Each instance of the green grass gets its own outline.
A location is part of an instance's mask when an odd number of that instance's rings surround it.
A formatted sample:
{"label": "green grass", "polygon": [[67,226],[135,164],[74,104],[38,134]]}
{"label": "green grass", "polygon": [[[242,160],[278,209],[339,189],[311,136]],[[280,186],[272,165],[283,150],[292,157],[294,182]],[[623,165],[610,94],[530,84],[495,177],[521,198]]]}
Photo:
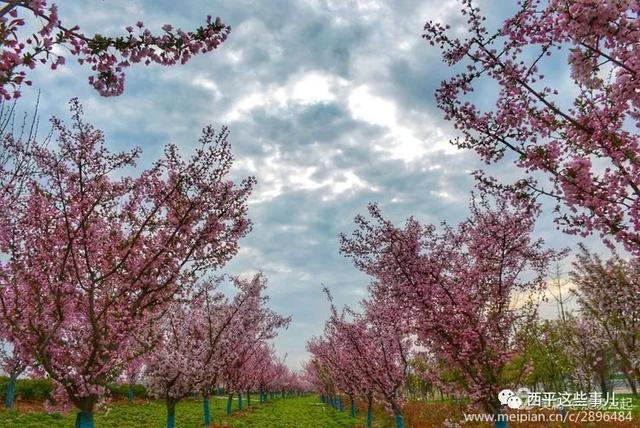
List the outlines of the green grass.
{"label": "green grass", "polygon": [[[349,428],[356,426],[361,427],[365,425],[363,412],[359,413],[357,418],[350,418],[347,405],[344,412],[339,412],[320,403],[316,395],[302,397],[276,398],[265,404],[258,404],[258,396],[252,397],[252,409],[241,412],[236,411],[229,417],[225,415],[226,397],[211,397],[210,406],[214,427],[224,427],[243,428],[249,427],[268,428]],[[131,404],[124,402],[112,403],[107,411],[96,413],[96,428],[165,428],[166,409],[162,401],[141,401]],[[31,413],[0,410],[0,428],[68,428],[74,426],[75,413],[51,415],[41,412]],[[179,403],[176,410],[176,428],[197,428],[203,426],[201,400],[187,399]],[[374,427],[393,427],[393,420],[378,406],[374,411]],[[428,407],[432,405],[447,403],[437,400],[430,403],[424,403],[428,408],[419,409],[412,414],[421,421],[431,421],[435,407]],[[633,420],[640,420],[640,400],[636,398],[633,401]],[[631,396],[627,394],[616,394],[619,398]],[[234,410],[237,409],[237,397],[234,401]],[[436,426],[435,423],[419,426]]]}
{"label": "green grass", "polygon": [[262,406],[250,412],[245,417],[237,418],[231,421],[231,425],[235,428],[256,427],[277,427],[288,428],[307,427],[328,428],[351,427],[357,423],[362,424],[361,420],[350,417],[347,409],[343,412],[338,412],[321,404],[316,395],[307,397],[282,399],[275,401],[271,406]]}
{"label": "green grass", "polygon": [[[252,408],[248,411],[236,412],[229,417],[225,415],[226,397],[212,398],[210,404],[213,424],[225,424],[233,428],[256,427],[301,428],[329,428],[352,427],[356,424],[363,426],[363,420],[351,418],[347,409],[343,412],[338,412],[319,403],[316,395],[303,397],[279,398],[260,405],[256,395],[255,402],[252,396]],[[106,412],[96,414],[96,428],[160,428],[165,426],[166,411],[163,403],[158,401],[112,404]],[[66,415],[39,413],[20,413],[13,411],[0,411],[0,427],[41,428],[73,427],[75,415],[71,413]],[[203,427],[201,400],[186,399],[180,402],[176,410],[176,428]],[[233,406],[237,407],[237,399]]]}

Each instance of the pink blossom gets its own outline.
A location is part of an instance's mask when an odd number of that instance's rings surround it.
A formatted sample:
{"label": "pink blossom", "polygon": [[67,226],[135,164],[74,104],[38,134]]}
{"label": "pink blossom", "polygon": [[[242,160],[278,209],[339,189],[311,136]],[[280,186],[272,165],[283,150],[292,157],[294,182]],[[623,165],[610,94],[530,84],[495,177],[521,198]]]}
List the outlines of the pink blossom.
{"label": "pink blossom", "polygon": [[[640,58],[637,54],[640,38],[639,1],[550,0],[519,1],[520,11],[494,31],[487,28],[485,18],[471,0],[461,0],[463,14],[467,17],[465,37],[442,23],[430,21],[425,24],[424,39],[441,50],[443,61],[451,66],[462,66],[464,70],[443,82],[435,94],[438,105],[464,137],[454,141],[459,147],[474,149],[486,163],[510,159],[522,172],[524,176],[515,183],[500,183],[478,171],[476,175],[483,185],[510,192],[515,198],[546,196],[557,200],[556,223],[568,233],[585,235],[598,232],[607,243],[618,242],[635,255],[640,255],[640,138],[636,130],[640,127]],[[540,71],[545,63],[566,55],[567,77],[574,85],[552,88]],[[495,107],[483,110],[466,96],[477,87],[487,88],[486,78],[496,83],[493,100]],[[549,179],[548,186],[533,177]],[[515,156],[504,157],[508,151]]]}
{"label": "pink blossom", "polygon": [[[167,24],[162,27],[164,34],[156,37],[147,29],[142,21],[138,21],[134,26],[126,26],[127,35],[110,37],[101,35],[89,36],[81,32],[78,25],[66,26],[59,19],[57,5],[44,1],[15,2],[5,7],[13,18],[6,23],[0,33],[3,48],[0,53],[0,96],[6,99],[17,98],[21,94],[14,89],[26,81],[26,69],[33,70],[38,63],[45,64],[49,63],[52,71],[65,63],[63,58],[53,53],[56,46],[68,49],[80,64],[88,65],[95,74],[89,77],[89,83],[104,96],[119,96],[124,90],[125,75],[123,69],[135,63],[171,65],[187,62],[192,56],[213,51],[226,40],[231,29],[219,19],[212,23],[210,16],[206,18],[206,23],[192,31],[186,32],[180,29],[173,30],[173,26]],[[34,25],[39,26],[35,33],[26,36],[22,34],[26,26],[25,20],[17,16],[23,14],[33,20]]]}

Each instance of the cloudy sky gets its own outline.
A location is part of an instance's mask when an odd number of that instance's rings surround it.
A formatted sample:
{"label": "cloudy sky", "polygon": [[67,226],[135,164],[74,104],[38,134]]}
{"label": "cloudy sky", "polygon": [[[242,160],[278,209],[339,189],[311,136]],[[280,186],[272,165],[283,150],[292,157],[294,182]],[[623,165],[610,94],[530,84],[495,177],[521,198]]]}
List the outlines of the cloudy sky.
{"label": "cloudy sky", "polygon": [[[183,67],[131,67],[124,96],[103,99],[85,82],[90,71],[67,61],[69,65],[54,73],[42,70],[32,77],[41,94],[41,115],[68,118],[66,102],[75,95],[84,103],[87,119],[105,131],[109,147],[118,151],[135,145],[144,148],[143,166],[158,156],[167,142],[173,142],[188,151],[193,147],[204,124],[228,125],[237,161],[236,176],[255,175],[259,181],[249,207],[254,230],[244,241],[239,255],[224,271],[242,275],[261,270],[269,277],[273,308],[294,318],[291,326],[277,341],[278,350],[294,368],[305,358],[305,340],[321,331],[328,309],[321,290],[323,284],[332,289],[338,303],[355,305],[363,296],[368,279],[356,271],[347,259],[338,254],[338,233],[353,231],[353,216],[365,212],[368,201],[378,201],[387,216],[399,222],[412,214],[424,222],[459,221],[465,217],[469,192],[474,184],[468,173],[481,166],[473,154],[456,150],[447,141],[456,134],[435,105],[433,91],[451,72],[438,58],[438,52],[420,39],[424,22],[429,19],[460,23],[459,2],[438,0],[282,0],[256,1],[87,0],[59,2],[62,22],[72,25],[78,22],[87,33],[122,34],[126,26],[141,20],[156,32],[166,22],[189,30],[202,23],[207,14],[220,17],[233,28],[229,40],[215,53],[197,57]],[[537,232],[552,245],[566,245],[574,242],[555,231],[550,215],[543,216]],[[488,2],[492,19],[497,20],[509,13],[502,2]],[[36,93],[27,90],[20,103],[26,109]]]}

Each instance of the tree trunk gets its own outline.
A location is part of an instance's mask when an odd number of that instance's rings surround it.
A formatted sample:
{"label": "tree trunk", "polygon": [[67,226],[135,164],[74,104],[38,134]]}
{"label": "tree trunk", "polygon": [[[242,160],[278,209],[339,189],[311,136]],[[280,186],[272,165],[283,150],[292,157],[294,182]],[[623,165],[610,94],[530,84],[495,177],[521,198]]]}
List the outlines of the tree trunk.
{"label": "tree trunk", "polygon": [[233,396],[232,394],[228,394],[227,405],[226,409],[226,413],[227,415],[231,415],[232,411],[232,400]]}
{"label": "tree trunk", "polygon": [[93,428],[95,427],[94,423],[93,414],[92,412],[79,411],[81,412],[78,412],[76,417],[75,428]]}
{"label": "tree trunk", "polygon": [[131,383],[129,383],[128,386],[128,399],[129,403],[133,402],[134,395],[133,388]]}
{"label": "tree trunk", "polygon": [[507,428],[508,426],[508,421],[503,413],[499,410],[495,413],[495,428]]}
{"label": "tree trunk", "polygon": [[600,387],[602,394],[602,395],[606,397],[608,390],[607,386],[606,377],[604,373],[601,373],[599,377],[600,377]]}
{"label": "tree trunk", "polygon": [[356,417],[356,412],[355,401],[352,395],[350,398],[350,405],[351,413],[351,417]]}
{"label": "tree trunk", "polygon": [[390,400],[390,404],[394,414],[395,422],[395,427],[398,428],[404,428],[404,419],[402,414],[402,410],[401,408],[395,400]]}
{"label": "tree trunk", "polygon": [[76,416],[75,428],[93,428],[95,427],[93,415],[93,411],[95,404],[97,400],[97,397],[91,396],[83,399],[78,403],[77,403],[79,411]]}
{"label": "tree trunk", "polygon": [[247,391],[247,407],[250,407],[251,405],[251,392],[249,391]]}
{"label": "tree trunk", "polygon": [[17,380],[17,375],[12,374],[9,378],[9,382],[8,382],[5,394],[5,406],[7,409],[11,409],[14,407],[16,390]]}
{"label": "tree trunk", "polygon": [[177,402],[172,399],[168,399],[166,403],[167,411],[167,416],[166,427],[169,428],[175,428],[175,411],[176,403]]}
{"label": "tree trunk", "polygon": [[565,420],[565,416],[567,412],[566,408],[563,406],[559,406],[560,408],[560,412],[559,412],[562,419],[562,423],[561,424],[562,428],[566,428],[568,425],[568,424]]}
{"label": "tree trunk", "polygon": [[633,376],[623,372],[624,373],[623,375],[628,385],[632,392],[633,396],[637,397],[638,396],[637,385],[633,377]]}
{"label": "tree trunk", "polygon": [[368,397],[367,410],[367,428],[372,428],[373,415],[372,412],[372,397]]}
{"label": "tree trunk", "polygon": [[243,397],[241,392],[239,392],[238,395],[238,408],[241,412],[243,409]]}
{"label": "tree trunk", "polygon": [[204,396],[203,394],[203,404],[204,422],[204,426],[208,428],[211,423],[211,418],[209,402],[209,396],[205,394]]}

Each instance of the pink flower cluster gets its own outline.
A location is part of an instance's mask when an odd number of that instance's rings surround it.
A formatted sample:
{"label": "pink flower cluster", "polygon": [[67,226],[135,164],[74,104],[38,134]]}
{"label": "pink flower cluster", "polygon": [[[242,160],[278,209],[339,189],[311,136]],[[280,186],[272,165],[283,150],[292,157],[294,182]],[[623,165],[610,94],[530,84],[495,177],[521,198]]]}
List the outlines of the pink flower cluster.
{"label": "pink flower cluster", "polygon": [[[204,25],[190,31],[175,29],[169,24],[162,26],[163,34],[155,35],[139,21],[135,26],[127,27],[127,35],[114,37],[97,34],[91,37],[81,32],[79,25],[65,27],[59,18],[57,6],[44,0],[6,2],[0,11],[0,39],[2,43],[2,51],[0,55],[0,97],[7,99],[20,97],[20,84],[33,84],[27,77],[27,69],[33,69],[40,64],[49,64],[53,71],[66,62],[65,57],[57,53],[63,47],[82,64],[88,64],[94,73],[89,79],[89,83],[104,96],[115,96],[123,93],[125,80],[125,69],[136,63],[169,65],[184,64],[195,55],[212,51],[225,41],[231,29],[219,19],[208,16]],[[27,22],[26,17],[33,18],[34,24],[41,26],[34,34],[23,35]]]}
{"label": "pink flower cluster", "polygon": [[[483,183],[511,193],[518,198],[545,195],[557,201],[557,222],[566,232],[585,235],[596,231],[608,242],[618,242],[635,255],[640,255],[640,138],[640,58],[637,54],[640,38],[640,1],[550,0],[521,1],[519,12],[492,33],[486,26],[486,19],[470,0],[462,0],[463,12],[467,19],[463,27],[453,29],[440,23],[429,21],[425,26],[424,39],[441,49],[443,60],[450,66],[462,66],[464,70],[443,83],[436,93],[438,105],[461,132],[464,138],[453,142],[461,147],[474,149],[488,164],[507,158],[523,171],[523,178],[512,184],[501,184],[479,172],[478,176]],[[566,76],[574,85],[553,88],[541,71],[554,58],[566,55]],[[478,87],[496,89],[492,108],[482,109],[469,95]],[[549,186],[538,181],[547,177]]]}

